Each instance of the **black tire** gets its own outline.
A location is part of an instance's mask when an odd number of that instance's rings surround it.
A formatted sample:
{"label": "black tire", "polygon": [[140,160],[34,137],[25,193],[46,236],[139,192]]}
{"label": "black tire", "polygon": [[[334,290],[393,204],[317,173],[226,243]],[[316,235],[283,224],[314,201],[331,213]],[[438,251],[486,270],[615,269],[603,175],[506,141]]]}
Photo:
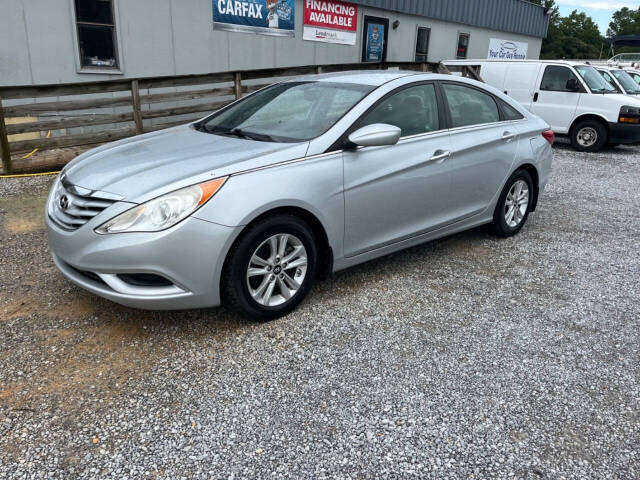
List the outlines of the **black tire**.
{"label": "black tire", "polygon": [[[594,119],[587,119],[578,122],[571,128],[570,137],[571,145],[575,150],[583,152],[596,152],[601,150],[608,142],[608,134],[607,129],[602,122]],[[584,134],[593,137],[594,134],[596,137],[592,144],[585,145],[583,140],[580,137],[584,138]]]}
{"label": "black tire", "polygon": [[[493,220],[489,227],[491,232],[500,237],[509,237],[518,233],[525,224],[528,218],[533,200],[534,191],[532,178],[526,170],[516,170],[506,183],[500,196],[494,212]],[[528,199],[525,212],[518,224],[514,226],[509,225],[506,218],[507,208],[506,202],[510,191],[518,181],[524,181],[528,189]]]}
{"label": "black tire", "polygon": [[[221,289],[223,303],[229,308],[245,315],[252,319],[260,321],[269,321],[283,316],[294,310],[306,296],[311,288],[316,276],[318,261],[317,245],[312,230],[307,223],[294,215],[278,214],[259,221],[249,226],[241,235],[228,255],[223,271]],[[292,235],[301,242],[306,251],[306,273],[300,286],[290,299],[277,306],[269,306],[258,303],[250,293],[247,277],[248,270],[252,256],[261,245],[273,235],[287,234]]]}

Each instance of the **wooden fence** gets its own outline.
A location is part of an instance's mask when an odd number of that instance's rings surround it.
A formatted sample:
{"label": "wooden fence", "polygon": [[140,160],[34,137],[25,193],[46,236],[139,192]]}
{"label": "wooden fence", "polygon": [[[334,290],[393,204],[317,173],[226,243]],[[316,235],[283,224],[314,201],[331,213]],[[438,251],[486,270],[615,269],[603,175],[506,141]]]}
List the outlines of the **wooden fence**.
{"label": "wooden fence", "polygon": [[[0,145],[2,152],[2,172],[8,174],[19,170],[24,171],[38,169],[39,163],[27,158],[35,151],[50,152],[49,160],[45,157],[44,164],[59,166],[90,146],[189,122],[216,110],[247,93],[257,90],[283,77],[353,70],[397,68],[425,72],[450,73],[444,65],[437,63],[387,63],[374,65],[358,63],[254,70],[168,77],[140,78],[52,85],[0,87]],[[471,67],[462,67],[460,74],[480,80],[476,70]]]}

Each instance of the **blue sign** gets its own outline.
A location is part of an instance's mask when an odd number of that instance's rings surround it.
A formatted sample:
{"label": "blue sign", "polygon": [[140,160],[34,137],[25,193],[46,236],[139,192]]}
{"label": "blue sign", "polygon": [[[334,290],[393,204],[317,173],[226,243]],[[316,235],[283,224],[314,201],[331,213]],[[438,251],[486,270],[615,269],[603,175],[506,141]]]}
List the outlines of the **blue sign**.
{"label": "blue sign", "polygon": [[270,35],[284,35],[293,36],[295,28],[295,0],[213,0],[213,12],[214,28],[236,31],[258,33]]}
{"label": "blue sign", "polygon": [[368,25],[365,54],[365,61],[370,62],[382,62],[383,60],[385,26],[382,24],[369,23]]}

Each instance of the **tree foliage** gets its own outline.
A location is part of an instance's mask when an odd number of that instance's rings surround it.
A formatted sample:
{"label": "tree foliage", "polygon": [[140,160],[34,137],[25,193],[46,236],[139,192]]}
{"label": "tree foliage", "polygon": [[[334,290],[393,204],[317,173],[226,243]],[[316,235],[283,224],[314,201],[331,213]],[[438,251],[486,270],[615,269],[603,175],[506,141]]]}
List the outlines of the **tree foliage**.
{"label": "tree foliage", "polygon": [[533,2],[544,6],[548,9],[549,21],[549,27],[547,36],[542,42],[541,59],[576,59],[599,58],[604,40],[597,25],[592,18],[584,13],[579,13],[575,10],[565,17],[561,16],[554,0],[533,0]]}
{"label": "tree foliage", "polygon": [[613,37],[617,35],[640,35],[640,7],[636,10],[630,9],[627,7],[623,7],[614,13],[607,32],[607,37]]}

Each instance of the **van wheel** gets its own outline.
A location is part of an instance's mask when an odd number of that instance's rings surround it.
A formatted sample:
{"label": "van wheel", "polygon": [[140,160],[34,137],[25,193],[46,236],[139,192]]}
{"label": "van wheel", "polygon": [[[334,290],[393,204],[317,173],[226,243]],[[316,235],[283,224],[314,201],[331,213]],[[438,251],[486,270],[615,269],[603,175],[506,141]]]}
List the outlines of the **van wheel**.
{"label": "van wheel", "polygon": [[583,152],[595,152],[600,150],[608,143],[608,136],[606,128],[600,121],[588,119],[579,122],[571,128],[570,137],[572,146],[575,150]]}
{"label": "van wheel", "polygon": [[529,173],[525,170],[517,170],[509,179],[506,183],[500,196],[494,212],[494,217],[492,222],[489,227],[490,231],[498,236],[505,237],[513,236],[521,230],[528,218],[533,199],[533,182]]}
{"label": "van wheel", "polygon": [[222,292],[225,305],[256,320],[265,321],[283,316],[295,309],[308,293],[316,276],[317,260],[317,248],[312,230],[304,221],[292,215],[282,214],[266,218],[248,227],[230,253],[225,266],[222,279]]}

